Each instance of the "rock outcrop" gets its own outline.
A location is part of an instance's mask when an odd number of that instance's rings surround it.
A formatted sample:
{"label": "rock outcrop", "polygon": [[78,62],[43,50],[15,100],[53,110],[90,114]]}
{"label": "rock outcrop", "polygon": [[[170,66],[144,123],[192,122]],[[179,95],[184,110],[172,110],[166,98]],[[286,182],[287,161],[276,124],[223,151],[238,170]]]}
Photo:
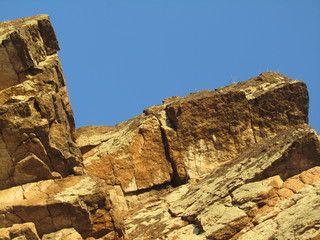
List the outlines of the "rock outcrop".
{"label": "rock outcrop", "polygon": [[[147,239],[150,229],[155,239],[166,235],[170,239],[184,239],[184,234],[192,239],[259,239],[255,235],[259,232],[260,239],[294,239],[298,234],[303,240],[312,235],[320,237],[319,226],[319,199],[320,169],[319,165],[320,155],[320,139],[316,132],[307,126],[303,125],[288,130],[274,137],[262,140],[252,148],[245,151],[228,164],[219,167],[198,183],[174,191],[162,200],[151,204],[129,216],[126,221],[127,231],[129,239]],[[157,221],[150,221],[150,219],[157,219]]]}
{"label": "rock outcrop", "polygon": [[87,237],[92,236],[102,236],[114,230],[114,224],[109,212],[111,206],[106,199],[107,192],[104,182],[89,176],[76,176],[55,180],[49,180],[30,183],[0,191],[0,200],[1,204],[0,213],[0,227],[7,227],[17,223],[28,222],[33,222],[35,225],[39,234],[41,235],[57,231],[66,228],[73,228],[83,236]]}
{"label": "rock outcrop", "polygon": [[131,239],[320,239],[320,233],[320,137],[308,124],[308,91],[304,82],[291,79],[279,73],[267,72],[251,79],[218,89],[201,91],[182,97],[172,97],[164,100],[163,104],[146,108],[141,115],[114,126],[90,126],[76,129],[65,80],[57,53],[59,45],[47,14],[0,23],[0,239],[25,239],[29,240],[70,239],[86,240]]}
{"label": "rock outcrop", "polygon": [[26,18],[0,24],[0,63],[1,67],[0,78],[0,147],[1,151],[0,172],[0,189],[41,180],[65,177],[72,174],[83,174],[82,157],[79,149],[74,142],[74,131],[75,125],[61,66],[57,53],[59,46],[49,19],[45,14],[34,17]]}
{"label": "rock outcrop", "polygon": [[77,142],[83,153],[84,161],[88,173],[105,180],[110,185],[119,185],[125,194],[135,192],[169,184],[176,186],[186,183],[189,179],[194,180],[201,178],[219,166],[231,160],[243,151],[249,148],[266,137],[275,135],[279,132],[294,126],[307,123],[308,119],[308,96],[306,85],[300,81],[294,81],[278,73],[263,73],[258,77],[213,91],[208,90],[191,94],[183,98],[175,97],[164,100],[163,104],[145,109],[143,114],[112,127],[104,127],[98,126],[84,127],[77,130]]}

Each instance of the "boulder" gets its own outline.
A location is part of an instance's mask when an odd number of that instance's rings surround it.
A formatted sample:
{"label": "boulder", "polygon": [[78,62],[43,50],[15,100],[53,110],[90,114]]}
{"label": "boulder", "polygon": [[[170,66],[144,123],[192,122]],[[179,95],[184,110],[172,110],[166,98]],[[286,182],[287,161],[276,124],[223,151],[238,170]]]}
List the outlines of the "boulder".
{"label": "boulder", "polygon": [[268,136],[274,136],[279,132],[296,125],[308,123],[308,93],[305,83],[290,79],[282,74],[271,72],[267,72],[244,82],[240,82],[214,91],[208,90],[191,94],[183,98],[165,103],[164,113],[160,114],[157,110],[150,109],[145,112],[162,117],[162,125],[169,154],[174,169],[175,183],[183,183],[190,179],[196,179],[209,173],[217,167],[231,160],[237,155]]}

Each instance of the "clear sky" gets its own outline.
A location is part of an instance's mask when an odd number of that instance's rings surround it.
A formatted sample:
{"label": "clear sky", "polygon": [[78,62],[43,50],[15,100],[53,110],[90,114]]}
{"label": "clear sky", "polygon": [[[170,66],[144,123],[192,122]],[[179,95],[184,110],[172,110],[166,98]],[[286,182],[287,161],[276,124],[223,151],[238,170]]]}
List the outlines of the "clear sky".
{"label": "clear sky", "polygon": [[291,78],[306,81],[310,96],[310,125],[320,132],[320,0],[159,0],[58,0],[54,1],[44,0],[1,0],[0,11],[0,21],[10,20],[38,14],[49,14],[59,40],[61,49],[59,53],[62,63],[75,116],[77,127],[89,125],[114,125],[142,113],[144,108],[161,103],[163,99],[176,95],[183,96],[195,91],[225,86],[235,81],[243,81],[258,75],[264,71],[277,71]]}

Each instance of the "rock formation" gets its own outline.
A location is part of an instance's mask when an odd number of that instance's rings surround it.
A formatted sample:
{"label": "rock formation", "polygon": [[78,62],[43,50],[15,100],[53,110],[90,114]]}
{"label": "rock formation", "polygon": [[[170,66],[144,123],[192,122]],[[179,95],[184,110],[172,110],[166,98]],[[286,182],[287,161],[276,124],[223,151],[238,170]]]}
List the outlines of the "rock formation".
{"label": "rock formation", "polygon": [[59,45],[47,14],[0,23],[0,229],[0,239],[88,239],[311,239],[320,239],[320,137],[308,124],[308,93],[305,83],[274,72],[262,73],[257,77],[222,88],[192,93],[184,97],[172,97],[164,100],[162,104],[145,109],[141,115],[114,126],[90,126],[76,129],[65,80],[57,53]]}
{"label": "rock formation", "polygon": [[22,184],[41,180],[65,177],[71,174],[83,174],[80,149],[75,145],[73,132],[75,127],[72,112],[59,59],[56,53],[59,49],[58,43],[53,29],[47,16],[41,16],[21,19],[10,22],[0,23],[0,62],[1,66],[0,79],[0,127],[1,131],[0,136],[1,159],[0,184],[1,189]]}

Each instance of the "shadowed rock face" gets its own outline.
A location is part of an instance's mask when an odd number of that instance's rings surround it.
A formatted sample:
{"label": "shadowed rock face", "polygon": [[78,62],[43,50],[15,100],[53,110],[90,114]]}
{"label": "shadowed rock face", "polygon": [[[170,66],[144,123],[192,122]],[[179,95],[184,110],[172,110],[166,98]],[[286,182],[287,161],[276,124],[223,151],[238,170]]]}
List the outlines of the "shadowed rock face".
{"label": "shadowed rock face", "polygon": [[114,126],[88,126],[76,130],[65,81],[57,53],[59,45],[47,14],[0,23],[0,239],[25,239],[29,240],[70,239],[102,240],[111,239],[316,239],[320,237],[319,197],[320,171],[320,136],[308,126],[308,93],[305,83],[291,79],[279,73],[267,72],[246,81],[233,84],[213,91],[209,90],[193,93],[184,97],[172,97],[164,100],[163,104],[146,108],[141,115]]}

